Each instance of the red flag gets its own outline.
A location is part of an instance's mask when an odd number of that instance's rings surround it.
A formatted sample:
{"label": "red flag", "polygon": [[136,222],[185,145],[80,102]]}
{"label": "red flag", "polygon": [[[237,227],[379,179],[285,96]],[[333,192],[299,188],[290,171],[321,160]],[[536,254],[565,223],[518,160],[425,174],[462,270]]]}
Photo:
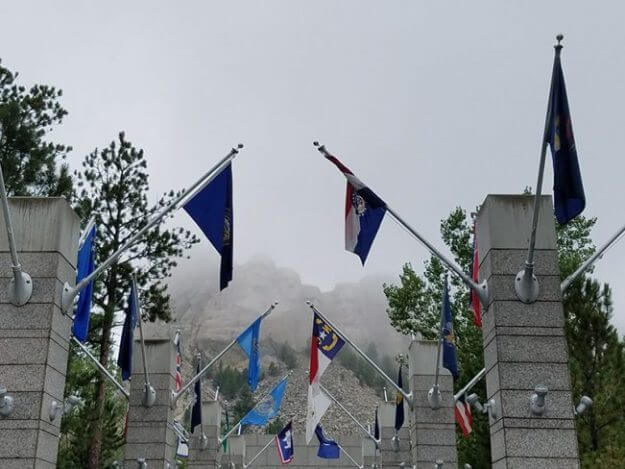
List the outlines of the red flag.
{"label": "red flag", "polygon": [[473,423],[470,405],[465,401],[465,395],[463,395],[455,402],[455,416],[456,420],[460,427],[465,437],[468,437],[472,431],[472,427]]}
{"label": "red flag", "polygon": [[[472,278],[475,283],[479,284],[478,276],[479,270],[478,250],[476,229],[474,224],[473,237],[473,257]],[[481,306],[480,300],[477,294],[474,290],[471,290],[471,300],[473,308],[474,314],[474,324],[478,327],[482,327]]]}

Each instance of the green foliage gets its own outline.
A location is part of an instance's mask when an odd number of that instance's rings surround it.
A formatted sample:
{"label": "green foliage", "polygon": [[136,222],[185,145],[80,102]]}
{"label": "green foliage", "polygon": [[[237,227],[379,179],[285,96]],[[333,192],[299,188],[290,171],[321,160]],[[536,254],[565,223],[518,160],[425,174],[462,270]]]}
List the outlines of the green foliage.
{"label": "green foliage", "polygon": [[18,74],[2,66],[0,60],[0,159],[8,195],[19,196],[61,196],[70,197],[72,190],[72,181],[66,163],[57,168],[58,161],[65,159],[71,147],[45,141],[46,136],[54,126],[60,124],[67,112],[57,100],[62,96],[62,91],[48,85],[34,85],[28,90],[17,82]]}
{"label": "green foliage", "polygon": [[268,368],[268,373],[270,377],[274,377],[279,375],[280,374],[280,370],[278,366],[274,363],[276,362],[271,362]]}
{"label": "green foliage", "polygon": [[239,422],[255,405],[254,398],[248,386],[244,386],[246,387],[241,388],[238,398],[235,404],[232,409],[232,422]]}
{"label": "green foliage", "polygon": [[247,381],[247,370],[240,371],[235,368],[228,365],[224,367],[222,363],[220,362],[218,370],[213,379],[213,382],[215,387],[219,386],[220,392],[226,399],[231,399],[235,398],[242,388],[249,388]]}
{"label": "green foliage", "polygon": [[271,422],[266,426],[265,431],[266,434],[272,434],[274,435],[278,433],[284,428],[285,424],[278,415],[272,422]]}
{"label": "green foliage", "polygon": [[284,342],[278,349],[277,357],[284,363],[286,367],[290,370],[294,369],[297,365],[297,355],[296,357],[297,352],[295,350],[288,342]]}
{"label": "green foliage", "polygon": [[[342,366],[352,371],[358,380],[361,386],[367,386],[375,390],[382,398],[383,394],[383,388],[388,385],[382,376],[379,375],[372,366],[368,363],[350,347],[344,346],[335,359]],[[397,373],[398,364],[389,356],[385,354],[381,360],[374,344],[370,343],[366,348],[367,355],[374,360],[387,375],[394,378]]]}
{"label": "green foliage", "polygon": [[[147,199],[149,188],[146,161],[142,150],[135,148],[121,132],[118,141],[111,142],[104,150],[95,150],[84,159],[82,171],[76,173],[79,195],[76,210],[85,223],[93,215],[98,229],[97,242],[96,265],[100,264],[121,247],[176,195],[172,192],[163,196],[154,204],[149,204]],[[131,272],[136,271],[144,320],[169,319],[170,304],[165,281],[180,256],[197,241],[196,237],[181,228],[165,229],[159,225],[151,229],[123,255],[123,261],[115,263],[95,281],[89,337],[89,342],[99,354],[99,362],[108,367],[112,347],[111,336],[115,318],[120,319],[130,287]],[[73,445],[72,449],[78,453],[89,451],[88,464],[84,466],[93,469],[100,467],[103,458],[119,431],[107,425],[108,412],[104,378],[98,374],[89,400],[95,403],[82,429],[83,446]],[[85,459],[84,454],[79,454],[80,461]],[[70,388],[69,393],[78,388]]]}

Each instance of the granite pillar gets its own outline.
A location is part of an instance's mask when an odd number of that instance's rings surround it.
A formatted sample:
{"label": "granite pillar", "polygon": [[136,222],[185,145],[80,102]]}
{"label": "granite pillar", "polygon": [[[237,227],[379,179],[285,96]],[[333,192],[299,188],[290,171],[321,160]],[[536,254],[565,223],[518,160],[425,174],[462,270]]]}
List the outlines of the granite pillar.
{"label": "granite pillar", "polygon": [[[437,460],[442,460],[446,467],[457,467],[457,458],[453,390],[453,378],[447,369],[441,368],[439,374],[439,387],[441,394],[440,407],[435,410],[431,408],[427,398],[428,391],[433,386],[435,377],[435,366],[437,354],[437,342],[417,339],[411,342],[409,349],[409,380],[413,396],[412,423],[410,430],[410,438],[412,446],[412,464],[419,468],[432,468]],[[407,414],[410,412],[407,405]]]}
{"label": "granite pillar", "polygon": [[156,393],[156,398],[153,406],[148,408],[143,406],[144,387],[143,364],[139,334],[135,334],[133,361],[133,376],[131,381],[128,420],[128,431],[124,458],[126,467],[133,467],[138,458],[145,458],[148,468],[153,469],[166,469],[175,467],[176,436],[173,430],[174,411],[170,407],[170,395],[175,386],[175,348],[173,341],[175,330],[165,323],[148,323],[143,326],[150,382]]}
{"label": "granite pillar", "polygon": [[203,427],[205,439],[202,439],[202,426],[197,426],[193,434],[190,439],[189,448],[188,467],[216,468],[220,463],[221,453],[219,450],[221,446],[217,440],[220,435],[221,413],[221,406],[219,402],[211,400],[203,403],[202,413],[203,421]]}
{"label": "granite pillar", "polygon": [[233,435],[228,438],[227,442],[227,452],[221,457],[221,465],[222,469],[243,469],[244,464],[246,461],[246,436],[243,434],[239,435]]}
{"label": "granite pillar", "polygon": [[411,466],[412,457],[411,452],[410,438],[408,426],[409,416],[405,411],[405,419],[404,426],[396,433],[395,426],[396,404],[394,402],[380,402],[378,409],[378,418],[380,430],[380,436],[381,440],[380,445],[382,467],[386,467],[391,466],[398,467],[400,463],[404,462],[406,466]]}
{"label": "granite pillar", "polygon": [[56,467],[59,436],[60,418],[48,419],[51,401],[63,402],[71,323],[70,319],[62,314],[60,307],[61,292],[64,281],[74,285],[80,221],[64,198],[39,198],[15,197],[8,200],[19,259],[24,271],[32,277],[32,296],[26,305],[19,307],[10,304],[8,296],[8,286],[12,277],[11,260],[4,219],[0,212],[0,388],[4,387],[14,399],[14,411],[8,417],[0,417],[0,466],[4,469],[52,469]]}
{"label": "granite pillar", "polygon": [[[489,195],[481,207],[476,222],[480,268],[479,279],[488,281],[490,297],[489,309],[483,316],[484,357],[486,370],[487,399],[494,398],[498,415],[497,419],[490,418],[490,432],[493,469],[540,468],[579,468],[579,462],[568,361],[568,352],[565,334],[553,209],[550,196],[542,196],[535,252],[535,273],[540,284],[538,300],[531,304],[524,304],[517,299],[514,286],[516,273],[522,269],[526,258],[534,200],[534,196],[512,195]],[[538,385],[547,386],[546,410],[542,416],[533,415],[530,409],[530,396]]]}

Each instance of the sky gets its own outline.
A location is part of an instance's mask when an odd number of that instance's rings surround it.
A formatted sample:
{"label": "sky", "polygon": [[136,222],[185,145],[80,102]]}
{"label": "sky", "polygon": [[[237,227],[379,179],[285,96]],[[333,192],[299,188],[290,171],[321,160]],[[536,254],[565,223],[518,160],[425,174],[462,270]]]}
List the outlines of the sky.
{"label": "sky", "polygon": [[[75,147],[68,162],[76,169],[87,152],[106,146],[121,131],[146,154],[154,200],[162,191],[187,187],[240,141],[246,147],[234,161],[235,262],[241,264],[258,255],[268,256],[279,265],[295,269],[305,282],[330,290],[336,283],[356,281],[368,274],[398,275],[407,260],[420,270],[429,253],[387,218],[363,269],[357,257],[343,250],[344,179],[312,146],[313,139],[322,142],[425,237],[443,249],[438,223],[458,204],[471,211],[490,193],[517,193],[535,184],[556,33],[565,34],[562,57],[574,130],[587,199],[586,216],[599,217],[593,237],[599,245],[625,223],[622,194],[624,165],[620,149],[625,121],[625,61],[623,57],[625,4],[621,2],[540,1],[426,2],[412,1],[265,1],[1,2],[0,55],[4,66],[20,72],[22,82],[56,85],[64,90],[63,104],[70,113],[50,138]],[[600,262],[595,274],[614,288],[614,323],[625,333],[625,242],[612,249]],[[193,260],[215,266],[218,258],[205,239],[192,252]],[[546,166],[544,193],[550,193],[553,179],[550,162]],[[197,230],[183,212],[172,221]],[[213,280],[218,276],[216,267],[205,274]]]}

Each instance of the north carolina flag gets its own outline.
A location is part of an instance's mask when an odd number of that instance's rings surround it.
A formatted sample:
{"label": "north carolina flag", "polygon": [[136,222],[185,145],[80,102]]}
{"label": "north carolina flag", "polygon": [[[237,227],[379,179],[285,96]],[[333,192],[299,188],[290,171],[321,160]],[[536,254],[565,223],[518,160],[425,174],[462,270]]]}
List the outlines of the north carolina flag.
{"label": "north carolina flag", "polygon": [[315,429],[330,404],[330,399],[320,390],[320,377],[336,355],[345,343],[343,339],[337,335],[331,327],[327,324],[315,313],[313,321],[313,331],[311,343],[311,351],[309,369],[309,380],[307,414],[306,427],[306,442],[309,443],[315,433]]}
{"label": "north carolina flag", "polygon": [[386,203],[366,186],[345,166],[334,156],[325,153],[325,157],[337,166],[347,179],[345,219],[345,249],[359,256],[363,265],[365,261],[386,212]]}

